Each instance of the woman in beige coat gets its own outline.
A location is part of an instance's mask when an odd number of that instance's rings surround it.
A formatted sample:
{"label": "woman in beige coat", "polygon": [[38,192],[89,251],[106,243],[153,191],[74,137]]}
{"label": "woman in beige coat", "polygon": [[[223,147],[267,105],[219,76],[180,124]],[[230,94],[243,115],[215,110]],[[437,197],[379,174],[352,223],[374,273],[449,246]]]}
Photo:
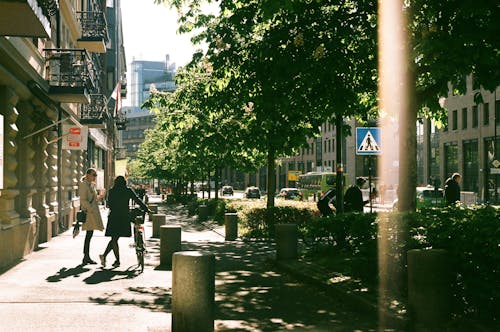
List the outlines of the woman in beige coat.
{"label": "woman in beige coat", "polygon": [[83,253],[84,255],[82,263],[83,265],[90,264],[96,264],[96,262],[91,259],[89,254],[90,242],[93,235],[93,231],[96,230],[102,231],[104,228],[99,208],[98,202],[102,197],[102,195],[98,195],[96,189],[96,182],[97,173],[95,169],[89,168],[79,184],[79,192],[81,209],[87,212],[86,222],[82,226],[82,230],[86,231]]}

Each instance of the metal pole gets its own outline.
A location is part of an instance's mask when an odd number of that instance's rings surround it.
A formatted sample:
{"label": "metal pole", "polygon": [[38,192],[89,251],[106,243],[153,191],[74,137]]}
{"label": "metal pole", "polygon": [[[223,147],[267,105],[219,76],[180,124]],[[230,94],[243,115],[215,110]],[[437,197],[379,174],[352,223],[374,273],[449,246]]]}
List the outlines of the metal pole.
{"label": "metal pole", "polygon": [[[497,160],[497,120],[496,93],[496,89],[495,87],[494,96],[494,141],[493,145],[494,149],[494,156],[493,160]],[[495,189],[494,187],[495,193],[494,192],[495,201],[495,205],[498,201],[498,194],[497,190],[498,184],[498,177],[496,172],[494,177],[495,181]],[[489,189],[489,184],[488,186],[488,191]]]}
{"label": "metal pole", "polygon": [[370,209],[370,213],[374,212],[373,211],[372,200],[372,175],[371,177],[372,171],[372,155],[368,156],[369,165],[368,169],[369,187],[369,195]]}

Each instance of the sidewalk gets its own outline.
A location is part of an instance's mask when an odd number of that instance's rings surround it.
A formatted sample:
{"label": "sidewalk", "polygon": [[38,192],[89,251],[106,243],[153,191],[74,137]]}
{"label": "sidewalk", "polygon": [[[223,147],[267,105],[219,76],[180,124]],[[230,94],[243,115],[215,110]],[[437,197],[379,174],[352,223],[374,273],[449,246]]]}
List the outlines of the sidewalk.
{"label": "sidewalk", "polygon": [[[148,240],[148,252],[145,271],[141,275],[136,269],[136,260],[134,252],[129,246],[132,242],[132,238],[120,239],[121,267],[103,269],[98,265],[81,266],[84,233],[73,239],[70,230],[56,237],[17,265],[0,275],[0,331],[142,331],[170,331],[171,319],[171,292],[172,272],[156,268],[159,264],[159,239],[151,239],[151,224],[146,222],[146,236]],[[182,250],[208,250],[216,255],[215,331],[274,331],[283,330],[306,331],[334,331],[377,330],[376,315],[363,310],[359,313],[346,306],[343,299],[292,278],[286,273],[281,273],[274,263],[274,243],[258,242],[224,241],[224,228],[209,222],[201,224],[179,207],[160,208],[160,212],[167,214],[167,224],[177,224],[182,226]],[[96,261],[108,242],[103,232],[95,232],[91,245],[91,256]],[[113,263],[112,253],[107,260]],[[291,266],[295,270],[302,268]]]}

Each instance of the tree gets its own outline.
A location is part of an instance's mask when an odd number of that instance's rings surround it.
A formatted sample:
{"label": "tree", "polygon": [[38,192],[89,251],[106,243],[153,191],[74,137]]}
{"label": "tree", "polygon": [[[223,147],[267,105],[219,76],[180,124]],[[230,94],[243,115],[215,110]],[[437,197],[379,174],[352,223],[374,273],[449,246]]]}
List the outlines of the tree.
{"label": "tree", "polygon": [[[373,106],[376,75],[375,39],[373,26],[375,22],[373,1],[347,1],[339,5],[334,1],[315,2],[307,1],[294,1],[281,8],[270,6],[268,1],[220,1],[220,16],[207,16],[199,12],[200,1],[170,1],[171,5],[178,6],[186,3],[191,7],[179,20],[184,24],[181,31],[187,31],[191,28],[204,27],[205,29],[195,40],[203,40],[209,45],[205,57],[212,65],[215,80],[214,96],[232,110],[244,110],[243,118],[248,135],[244,138],[245,145],[266,153],[268,169],[268,206],[274,205],[275,180],[275,158],[296,153],[298,148],[305,145],[307,137],[313,137],[318,134],[318,127],[327,119],[367,113],[367,109]],[[372,102],[365,102],[371,98]]]}

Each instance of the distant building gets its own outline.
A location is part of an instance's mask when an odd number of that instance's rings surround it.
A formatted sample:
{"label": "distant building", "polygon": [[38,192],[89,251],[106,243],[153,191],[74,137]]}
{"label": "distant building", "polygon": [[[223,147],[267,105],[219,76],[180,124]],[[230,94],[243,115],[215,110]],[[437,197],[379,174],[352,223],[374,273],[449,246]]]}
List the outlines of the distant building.
{"label": "distant building", "polygon": [[150,114],[147,110],[141,108],[142,103],[148,99],[152,88],[161,91],[168,91],[173,92],[175,89],[175,83],[174,79],[176,68],[175,63],[169,63],[169,55],[166,55],[165,61],[157,61],[135,60],[131,62],[131,85],[129,89],[130,93],[131,106],[122,108],[122,112],[125,116],[127,120],[127,124],[126,128],[122,133],[122,146],[124,149],[123,157],[133,158],[135,156],[140,144],[144,141],[144,130],[154,127],[154,115]]}

